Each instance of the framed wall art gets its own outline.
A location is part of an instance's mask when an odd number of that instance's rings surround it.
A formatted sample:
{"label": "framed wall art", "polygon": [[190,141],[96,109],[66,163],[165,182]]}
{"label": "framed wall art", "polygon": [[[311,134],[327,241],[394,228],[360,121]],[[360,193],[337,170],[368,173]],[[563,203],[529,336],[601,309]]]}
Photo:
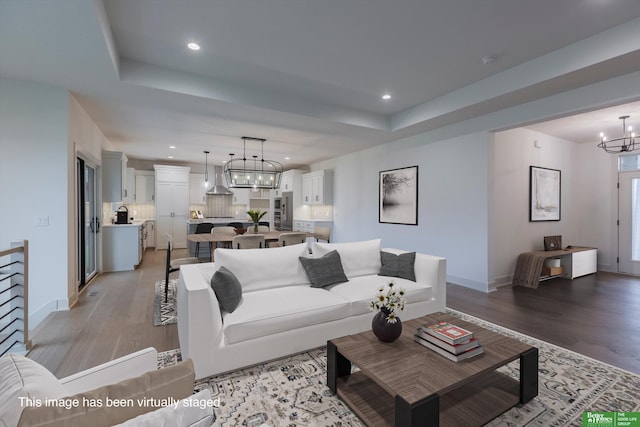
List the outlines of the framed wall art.
{"label": "framed wall art", "polygon": [[561,209],[561,171],[559,170],[530,166],[530,207],[529,222],[544,221],[559,221]]}
{"label": "framed wall art", "polygon": [[387,223],[414,225],[418,225],[418,166],[407,167],[379,172],[379,223]]}

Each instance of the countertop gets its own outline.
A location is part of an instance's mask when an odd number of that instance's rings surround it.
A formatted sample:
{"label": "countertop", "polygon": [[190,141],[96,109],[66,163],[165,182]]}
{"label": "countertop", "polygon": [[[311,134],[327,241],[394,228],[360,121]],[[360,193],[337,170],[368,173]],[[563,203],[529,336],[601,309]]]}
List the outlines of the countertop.
{"label": "countertop", "polygon": [[251,223],[251,220],[247,218],[232,218],[213,218],[195,219],[191,219],[186,222],[189,224],[209,223],[216,224],[227,224],[231,222]]}
{"label": "countertop", "polygon": [[137,219],[139,220],[134,220],[127,224],[114,224],[108,223],[103,225],[103,227],[138,227],[149,221],[155,221],[155,219]]}

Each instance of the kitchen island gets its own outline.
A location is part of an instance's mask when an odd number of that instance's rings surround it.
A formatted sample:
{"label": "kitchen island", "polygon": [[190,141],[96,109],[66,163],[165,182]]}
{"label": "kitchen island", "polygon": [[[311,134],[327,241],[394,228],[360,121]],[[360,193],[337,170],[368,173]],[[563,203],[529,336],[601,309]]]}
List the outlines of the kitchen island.
{"label": "kitchen island", "polygon": [[103,251],[102,264],[102,271],[107,272],[133,270],[139,265],[142,259],[144,244],[144,228],[147,220],[134,220],[126,224],[105,224],[102,229],[103,230],[102,243]]}

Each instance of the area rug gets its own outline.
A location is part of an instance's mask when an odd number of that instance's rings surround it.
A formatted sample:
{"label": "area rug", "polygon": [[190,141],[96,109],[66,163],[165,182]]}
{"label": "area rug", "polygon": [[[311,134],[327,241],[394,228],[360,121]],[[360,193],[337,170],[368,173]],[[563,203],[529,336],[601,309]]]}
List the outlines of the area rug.
{"label": "area rug", "polygon": [[154,309],[153,322],[154,320],[154,326],[162,326],[177,323],[176,296],[177,279],[170,279],[169,282],[168,295],[167,302],[165,302],[165,296],[164,287],[165,281],[163,280],[157,281],[155,284]]}
{"label": "area rug", "polygon": [[[337,396],[332,395],[326,384],[326,349],[322,347],[230,373],[216,376],[197,381],[194,392],[207,388],[211,391],[213,398],[219,398],[220,406],[215,408],[216,426],[235,426],[240,425],[249,427],[268,426],[362,426],[363,424]],[[453,310],[447,310],[453,315],[491,330],[524,342],[539,349],[539,395],[524,406],[511,409],[486,425],[493,426],[582,426],[581,416],[584,411],[640,411],[640,376],[556,346]],[[166,366],[178,362],[181,357],[178,349],[159,353],[159,366]],[[519,362],[515,361],[499,370],[515,378],[519,378]]]}

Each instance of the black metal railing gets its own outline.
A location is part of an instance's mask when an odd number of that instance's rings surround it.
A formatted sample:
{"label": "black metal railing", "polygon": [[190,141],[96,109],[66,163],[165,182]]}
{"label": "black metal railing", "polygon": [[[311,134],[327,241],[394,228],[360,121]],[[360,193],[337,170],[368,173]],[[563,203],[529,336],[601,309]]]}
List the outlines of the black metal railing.
{"label": "black metal railing", "polygon": [[10,249],[0,250],[0,356],[9,352],[26,353],[32,346],[29,338],[28,315],[28,240],[12,242]]}

